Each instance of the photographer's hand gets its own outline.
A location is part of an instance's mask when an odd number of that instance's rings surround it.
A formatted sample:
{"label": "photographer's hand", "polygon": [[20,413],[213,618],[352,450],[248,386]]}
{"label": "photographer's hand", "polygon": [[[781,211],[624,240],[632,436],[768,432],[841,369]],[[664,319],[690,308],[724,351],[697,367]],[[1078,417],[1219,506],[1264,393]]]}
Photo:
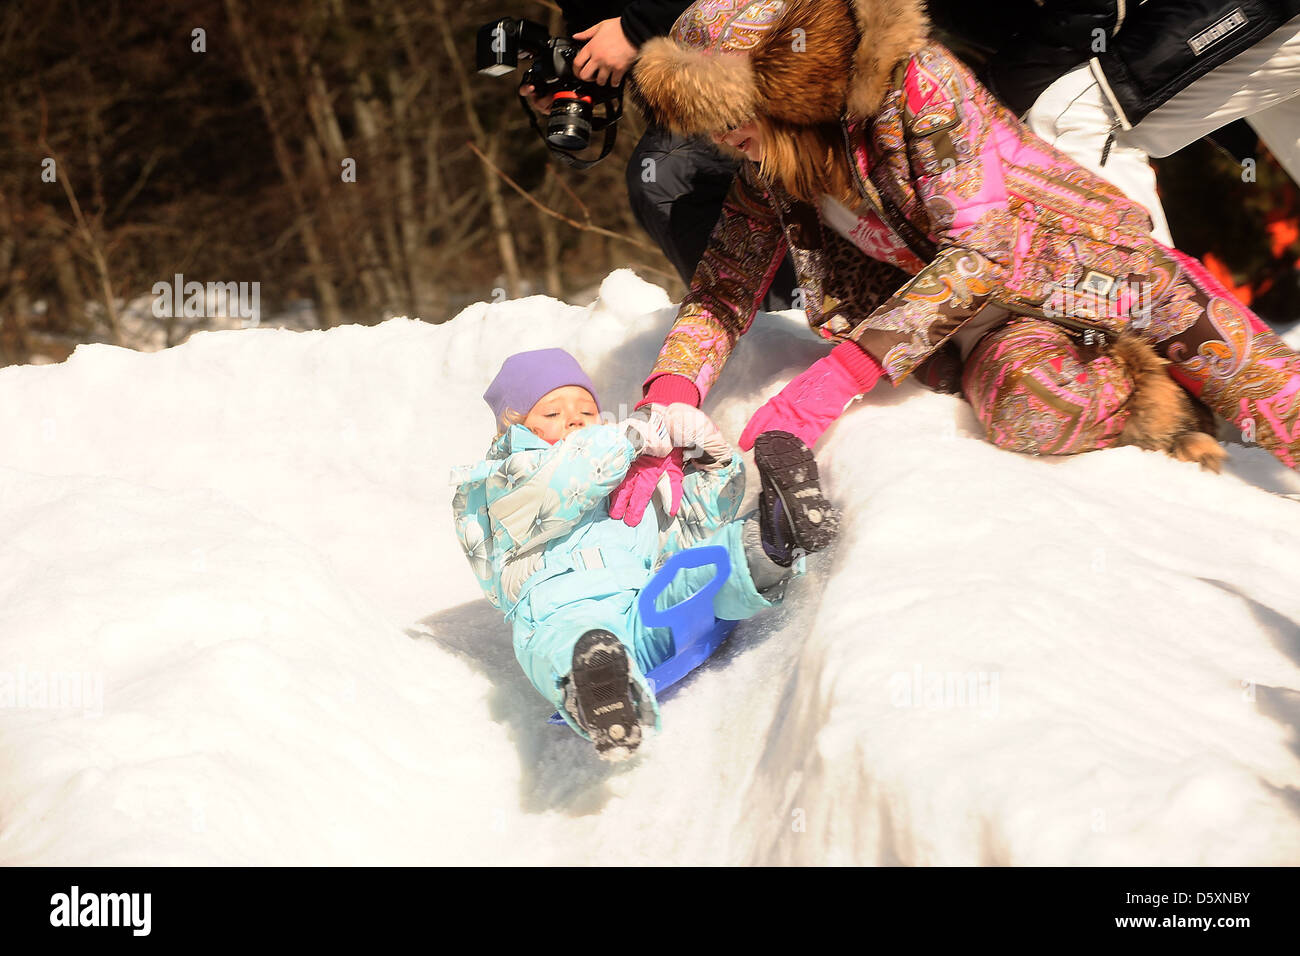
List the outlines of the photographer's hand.
{"label": "photographer's hand", "polygon": [[534,87],[530,84],[525,84],[520,86],[519,93],[528,98],[530,104],[535,111],[544,115],[548,115],[554,98],[553,94],[539,96],[535,94]]}
{"label": "photographer's hand", "polygon": [[575,72],[583,81],[618,86],[637,57],[638,49],[627,40],[622,28],[620,18],[616,17],[601,21],[587,30],[574,34],[574,39],[586,41],[573,62]]}

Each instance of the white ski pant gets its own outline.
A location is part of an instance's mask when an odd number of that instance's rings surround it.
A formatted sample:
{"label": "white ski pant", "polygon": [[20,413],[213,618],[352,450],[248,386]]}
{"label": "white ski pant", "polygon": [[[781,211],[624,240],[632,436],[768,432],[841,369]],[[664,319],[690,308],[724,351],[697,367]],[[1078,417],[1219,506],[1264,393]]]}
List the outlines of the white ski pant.
{"label": "white ski pant", "polygon": [[1035,134],[1086,168],[1108,180],[1133,200],[1146,207],[1153,221],[1152,236],[1166,247],[1174,245],[1157,191],[1155,174],[1143,149],[1117,141],[1113,143],[1103,167],[1102,160],[1106,142],[1116,120],[1087,64],[1060,77],[1040,95],[1024,118]]}
{"label": "white ski pant", "polygon": [[1262,140],[1295,181],[1300,184],[1300,17],[1296,17],[1244,52],[1183,89],[1129,130],[1117,132],[1105,166],[1100,165],[1105,142],[1118,119],[1087,64],[1061,77],[1043,92],[1025,118],[1035,133],[1088,168],[1105,177],[1152,213],[1154,238],[1167,245],[1173,245],[1147,156],[1165,157],[1236,119],[1247,118]]}

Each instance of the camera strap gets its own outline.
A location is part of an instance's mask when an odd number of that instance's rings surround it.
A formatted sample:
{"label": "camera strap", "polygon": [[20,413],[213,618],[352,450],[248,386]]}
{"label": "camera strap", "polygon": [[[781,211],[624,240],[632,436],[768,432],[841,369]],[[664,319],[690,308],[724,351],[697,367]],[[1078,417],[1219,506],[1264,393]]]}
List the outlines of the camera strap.
{"label": "camera strap", "polygon": [[545,133],[538,122],[536,114],[530,105],[527,97],[520,93],[519,102],[532,128],[542,140],[551,154],[565,164],[573,168],[583,170],[590,168],[608,156],[616,143],[617,125],[612,121],[621,115],[621,111],[611,116],[611,108],[608,100],[603,104],[607,114],[604,127],[604,139],[600,153],[592,159],[581,159],[569,152],[554,146],[547,141]]}

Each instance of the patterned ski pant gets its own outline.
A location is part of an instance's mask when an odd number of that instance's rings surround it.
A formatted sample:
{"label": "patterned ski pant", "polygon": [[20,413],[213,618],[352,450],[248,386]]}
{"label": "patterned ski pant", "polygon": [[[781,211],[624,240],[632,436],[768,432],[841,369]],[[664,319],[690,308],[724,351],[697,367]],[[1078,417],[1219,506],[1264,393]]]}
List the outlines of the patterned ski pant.
{"label": "patterned ski pant", "polygon": [[[1267,325],[1227,292],[1194,258],[1164,247],[1151,276],[1149,323],[1141,331],[1160,355],[1170,361],[1169,374],[1185,389],[1292,468],[1300,469],[1300,354],[1285,344]],[[1100,346],[1083,344],[1063,328],[1045,319],[1015,318],[986,335],[969,354],[963,373],[963,390],[992,443],[1014,451],[1058,455],[1111,447],[1117,442],[1129,415],[1126,405],[1135,385],[1126,368]]]}

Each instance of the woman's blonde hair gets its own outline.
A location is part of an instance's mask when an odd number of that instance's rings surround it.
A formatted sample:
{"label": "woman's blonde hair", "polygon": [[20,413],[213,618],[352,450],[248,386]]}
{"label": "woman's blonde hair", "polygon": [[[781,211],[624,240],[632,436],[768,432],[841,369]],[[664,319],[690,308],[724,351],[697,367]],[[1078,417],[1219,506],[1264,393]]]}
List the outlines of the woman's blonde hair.
{"label": "woman's blonde hair", "polygon": [[754,119],[762,134],[762,155],[759,172],[766,178],[778,182],[795,198],[817,205],[823,195],[828,195],[851,208],[859,203],[840,122],[834,122],[811,125],[791,125],[760,114]]}

